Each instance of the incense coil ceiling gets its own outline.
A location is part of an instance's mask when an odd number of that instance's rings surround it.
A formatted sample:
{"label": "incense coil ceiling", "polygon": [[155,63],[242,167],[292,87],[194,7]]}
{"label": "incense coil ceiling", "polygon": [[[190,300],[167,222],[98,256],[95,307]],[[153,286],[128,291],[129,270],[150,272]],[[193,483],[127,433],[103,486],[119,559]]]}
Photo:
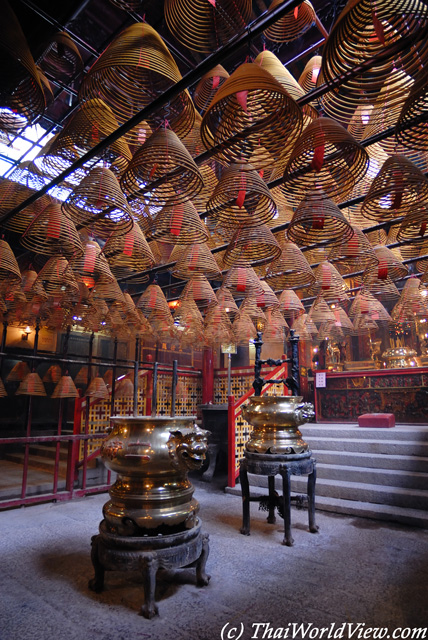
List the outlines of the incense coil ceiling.
{"label": "incense coil ceiling", "polygon": [[[300,4],[288,12],[271,26],[267,28],[264,34],[268,40],[279,43],[288,43],[300,37],[315,24],[316,16],[315,11],[309,0],[305,0]],[[284,2],[284,0],[273,0],[269,7],[269,11],[273,10]]]}
{"label": "incense coil ceiling", "polygon": [[[373,105],[384,89],[388,87],[387,96],[391,99],[408,91],[421,66],[425,66],[428,58],[428,42],[426,37],[428,25],[428,6],[419,0],[377,0],[376,4],[368,0],[351,0],[343,10],[331,31],[323,50],[322,69],[318,82],[331,82],[338,76],[342,76],[358,65],[370,60],[374,56],[383,54],[382,60],[372,63],[368,69],[361,74],[344,80],[340,87],[332,89],[321,101],[326,112],[346,125],[359,103]],[[399,64],[395,62],[397,55],[397,45],[401,39],[406,37],[411,41],[411,46],[404,50],[400,50]],[[392,48],[389,55],[385,54],[389,47]]]}
{"label": "incense coil ceiling", "polygon": [[166,24],[171,32],[178,41],[191,50],[203,53],[210,53],[229,41],[236,33],[244,28],[250,20],[252,9],[251,0],[165,0],[164,8]]}
{"label": "incense coil ceiling", "polygon": [[[415,81],[404,103],[396,125],[395,134],[397,140],[406,147],[423,151],[428,151],[428,140],[426,134],[426,120],[420,116],[425,116],[428,110],[428,68],[424,66],[415,77]],[[411,122],[420,117],[420,122]]]}
{"label": "incense coil ceiling", "polygon": [[153,240],[158,240],[164,243],[171,244],[189,244],[206,242],[209,237],[209,233],[204,223],[199,216],[191,201],[187,201],[168,207],[164,207],[154,216],[150,227],[146,234],[148,239]]}
{"label": "incense coil ceiling", "polygon": [[278,258],[281,253],[281,249],[277,241],[270,230],[265,224],[255,227],[242,226],[236,230],[223,257],[223,263],[226,268],[236,265],[243,265],[250,263],[254,266],[268,263]]}
{"label": "incense coil ceiling", "polygon": [[222,65],[218,65],[202,76],[195,89],[194,96],[194,101],[197,107],[203,112],[207,109],[217,91],[224,83],[226,79],[230,77],[228,72],[224,69]]}
{"label": "incense coil ceiling", "polygon": [[315,279],[313,272],[307,260],[304,255],[296,244],[283,238],[280,244],[281,254],[277,259],[270,264],[265,275],[269,284],[275,288],[280,289],[285,289],[296,286],[306,286],[312,284]]}
{"label": "incense coil ceiling", "polygon": [[[136,23],[124,30],[110,45],[97,60],[83,80],[79,90],[79,99],[83,102],[92,98],[98,98],[104,101],[112,110],[120,126],[181,79],[181,75],[175,61],[158,33],[148,23]],[[195,110],[188,92],[184,90],[166,106],[159,108],[147,121],[154,130],[168,118],[170,126],[180,137],[184,137],[192,128],[195,116]],[[138,145],[145,141],[145,130],[136,127],[123,135],[130,144]]]}
{"label": "incense coil ceiling", "polygon": [[244,63],[228,78],[216,93],[203,117],[201,125],[201,138],[208,150],[217,145],[222,145],[221,150],[216,153],[215,158],[221,163],[251,161],[257,169],[268,168],[272,162],[278,159],[287,147],[291,148],[302,130],[303,124],[302,112],[297,104],[274,77],[255,63]]}
{"label": "incense coil ceiling", "polygon": [[108,238],[103,248],[103,252],[108,261],[114,275],[119,278],[125,277],[133,273],[138,273],[140,275],[132,280],[135,282],[143,282],[148,280],[148,275],[140,273],[153,267],[155,263],[155,259],[142,231],[137,223],[133,220],[133,225],[130,231],[122,235],[113,234]]}
{"label": "incense coil ceiling", "polygon": [[52,203],[47,206],[33,219],[20,239],[20,243],[28,249],[38,254],[52,256],[60,254],[67,258],[78,256],[83,254],[83,247],[75,226],[70,218],[66,213],[62,211],[60,205],[55,203]]}
{"label": "incense coil ceiling", "polygon": [[297,202],[301,200],[308,191],[320,187],[330,199],[343,200],[352,190],[357,182],[363,178],[368,168],[368,155],[366,151],[340,124],[329,118],[317,118],[306,127],[293,148],[291,155],[284,172],[284,178],[283,191]]}
{"label": "incense coil ceiling", "polygon": [[211,252],[204,242],[199,244],[193,244],[183,248],[181,255],[177,260],[176,264],[170,270],[173,275],[178,278],[188,279],[196,274],[200,274],[212,279],[222,279],[220,270]]}
{"label": "incense coil ceiling", "polygon": [[184,145],[178,137],[171,129],[161,128],[151,135],[145,143],[137,150],[121,178],[120,184],[124,192],[129,196],[144,198],[144,194],[148,194],[146,202],[152,206],[166,206],[184,202],[200,192],[204,185],[201,173]]}

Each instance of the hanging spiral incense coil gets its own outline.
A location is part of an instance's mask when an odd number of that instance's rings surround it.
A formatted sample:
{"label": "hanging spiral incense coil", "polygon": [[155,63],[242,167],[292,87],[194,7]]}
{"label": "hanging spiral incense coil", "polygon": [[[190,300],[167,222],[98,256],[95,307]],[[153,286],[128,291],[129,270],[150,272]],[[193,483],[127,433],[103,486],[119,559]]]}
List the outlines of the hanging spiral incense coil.
{"label": "hanging spiral incense coil", "polygon": [[79,393],[70,375],[63,375],[56,386],[50,398],[75,398],[79,396]]}
{"label": "hanging spiral incense coil", "polygon": [[154,311],[161,315],[170,316],[170,310],[164,294],[160,287],[155,284],[150,284],[141,296],[137,302],[136,307],[141,310],[146,317],[150,316]]}
{"label": "hanging spiral incense coil", "polygon": [[51,75],[56,79],[63,80],[67,80],[79,74],[83,69],[83,62],[79,50],[69,35],[65,32],[60,32],[54,35],[48,47],[39,60],[39,64],[43,70]]}
{"label": "hanging spiral incense coil", "polygon": [[324,193],[321,191],[311,191],[300,204],[295,211],[293,218],[287,230],[287,235],[290,240],[298,245],[302,246],[323,241],[327,244],[333,244],[339,241],[343,241],[343,238],[352,236],[353,231],[351,226],[344,217],[341,211],[330,199],[326,198]]}
{"label": "hanging spiral incense coil", "polygon": [[399,298],[399,292],[394,282],[390,277],[379,279],[374,271],[369,274],[371,275],[365,275],[363,280],[364,282],[364,288],[376,298],[387,301],[397,301]]}
{"label": "hanging spiral incense coil", "polygon": [[279,342],[283,343],[285,337],[285,333],[288,331],[289,327],[280,312],[276,309],[269,309],[266,313],[266,323],[263,332],[263,340],[266,342]]}
{"label": "hanging spiral incense coil", "polygon": [[3,289],[8,286],[12,286],[21,282],[21,273],[14,254],[9,244],[4,240],[0,238],[0,288]]}
{"label": "hanging spiral incense coil", "polygon": [[284,189],[287,193],[292,195],[296,202],[301,200],[305,194],[316,187],[323,189],[327,197],[338,200],[343,200],[352,190],[354,186],[366,173],[369,159],[366,150],[338,123],[328,118],[317,118],[306,127],[294,146],[288,163],[284,172]]}
{"label": "hanging spiral incense coil", "polygon": [[408,272],[407,268],[396,255],[395,253],[388,248],[383,246],[377,246],[373,249],[378,260],[378,264],[367,268],[364,274],[364,282],[370,280],[375,277],[381,280],[389,278],[394,281],[402,278],[406,276]]}
{"label": "hanging spiral incense coil", "polygon": [[181,301],[191,299],[197,304],[199,308],[204,308],[208,306],[216,300],[215,294],[210,284],[205,276],[197,274],[193,276],[186,284],[181,295]]}
{"label": "hanging spiral incense coil", "polygon": [[165,18],[168,28],[177,40],[186,47],[193,51],[198,51],[204,53],[210,53],[225,44],[239,31],[246,27],[251,17],[252,5],[250,0],[166,0],[164,6]]}
{"label": "hanging spiral incense coil", "polygon": [[144,192],[150,194],[150,204],[154,206],[166,206],[171,205],[189,200],[203,188],[203,179],[195,163],[186,148],[174,132],[167,128],[162,128],[157,131],[138,149],[121,178],[121,187],[127,195],[141,197]]}
{"label": "hanging spiral incense coil", "polygon": [[[124,30],[109,46],[97,60],[83,80],[79,90],[79,98],[81,102],[94,98],[102,99],[112,110],[119,124],[123,124],[175,84],[182,78],[176,63],[158,33],[148,23],[136,23]],[[180,137],[184,137],[193,127],[195,110],[188,91],[184,91],[168,104],[158,109],[147,121],[153,131],[168,118],[170,126]],[[123,136],[131,145],[141,145],[137,126]]]}
{"label": "hanging spiral incense coil", "polygon": [[215,305],[207,311],[204,322],[204,334],[205,344],[209,346],[217,347],[223,344],[229,344],[233,342],[233,335],[232,326],[226,312],[221,309],[220,305]]}
{"label": "hanging spiral incense coil", "polygon": [[280,295],[278,299],[279,303],[279,309],[285,318],[293,319],[304,313],[305,309],[302,303],[297,295],[293,290],[289,289],[284,289]]}
{"label": "hanging spiral incense coil", "polygon": [[233,295],[240,297],[254,296],[263,292],[259,278],[252,268],[248,265],[246,266],[235,266],[230,268],[224,278],[223,287],[229,289]]}
{"label": "hanging spiral incense coil", "polygon": [[[95,98],[84,103],[79,107],[65,126],[53,140],[47,152],[43,157],[42,164],[53,173],[58,174],[68,168],[70,164],[78,159],[118,128],[118,123],[111,110],[102,100]],[[119,138],[100,153],[100,158],[111,165],[114,173],[121,174],[128,164],[132,156],[130,149],[124,139]],[[139,127],[145,127],[143,122]],[[146,130],[150,131],[146,124]]]}
{"label": "hanging spiral incense coil", "polygon": [[[425,65],[418,73],[407,97],[404,103],[396,125],[395,134],[397,140],[403,145],[412,149],[417,149],[423,151],[428,151],[428,141],[426,137],[426,116],[428,109],[428,70]],[[419,122],[411,122],[419,118]]]}
{"label": "hanging spiral incense coil", "polygon": [[133,221],[129,207],[115,176],[109,169],[101,167],[95,167],[77,186],[62,205],[63,210],[70,216],[77,228],[84,227],[92,229],[95,234],[102,238],[106,238],[112,233],[125,234],[133,227]]}
{"label": "hanging spiral incense coil", "polygon": [[[141,272],[153,267],[155,263],[155,259],[149,246],[138,224],[133,221],[133,226],[127,233],[118,235],[113,233],[107,240],[103,248],[103,252],[108,261],[113,274],[117,277],[125,277],[134,272]],[[143,275],[132,279],[136,282],[142,282],[148,279],[148,275]]]}
{"label": "hanging spiral incense coil", "polygon": [[318,296],[312,304],[309,311],[308,315],[312,322],[318,325],[324,322],[329,321],[334,321],[335,319],[333,311],[331,310],[326,301],[322,296],[318,295]]}
{"label": "hanging spiral incense coil", "polygon": [[[313,7],[309,0],[304,0],[302,3],[286,14],[265,30],[264,34],[268,40],[279,43],[288,43],[300,37],[315,24],[316,15]],[[267,11],[273,10],[284,2],[284,0],[273,0]]]}
{"label": "hanging spiral incense coil", "polygon": [[328,255],[328,261],[336,265],[342,273],[368,267],[371,265],[377,265],[378,260],[372,246],[364,233],[357,227],[353,225],[353,234],[349,237],[343,239],[343,241],[336,244],[332,247]]}
{"label": "hanging spiral incense coil", "polygon": [[203,112],[207,109],[217,91],[229,76],[229,73],[220,65],[218,65],[202,76],[195,89],[194,96],[194,101],[197,107]]}
{"label": "hanging spiral incense coil", "polygon": [[17,19],[7,0],[1,0],[0,8],[2,18],[0,22],[0,65],[3,70],[0,86],[0,129],[8,134],[16,135],[21,128],[33,122],[44,113],[45,105],[44,91],[32,56],[23,32]]}
{"label": "hanging spiral incense coil", "polygon": [[252,295],[245,298],[242,302],[239,308],[239,314],[247,314],[251,319],[254,324],[260,327],[266,320],[266,316],[262,308],[257,305],[257,299],[255,295]]}
{"label": "hanging spiral incense coil", "polygon": [[369,319],[378,322],[387,322],[391,321],[391,317],[381,302],[374,297],[369,291],[362,289],[356,296],[349,310],[349,316],[355,320],[360,316],[363,315]]}
{"label": "hanging spiral incense coil", "polygon": [[53,257],[48,260],[44,266],[39,272],[36,280],[41,283],[48,294],[57,297],[62,297],[64,294],[73,297],[79,295],[79,288],[72,270],[67,259],[60,257]]}
{"label": "hanging spiral incense coil", "polygon": [[206,242],[209,238],[209,234],[208,230],[199,216],[191,201],[178,203],[160,210],[153,218],[152,224],[147,234],[147,238],[151,240],[158,240],[168,244],[174,244],[189,245],[189,244]]}
{"label": "hanging spiral incense coil", "polygon": [[256,161],[255,151],[258,151],[256,169],[269,168],[273,161],[277,161],[286,148],[292,148],[303,127],[302,113],[297,104],[277,80],[270,74],[255,63],[244,63],[227,79],[217,92],[203,117],[201,125],[201,138],[207,149],[222,143],[223,149],[215,154],[215,159],[224,165],[231,162]]}
{"label": "hanging spiral incense coil", "polygon": [[67,258],[78,256],[83,254],[83,247],[80,238],[72,221],[68,215],[62,211],[59,204],[53,203],[46,207],[33,219],[20,239],[20,244],[30,250],[36,253],[49,256],[62,255]]}
{"label": "hanging spiral incense coil", "polygon": [[276,212],[276,206],[267,186],[250,164],[232,164],[224,170],[217,185],[211,197],[207,203],[207,212],[209,216],[227,229],[245,225],[252,227],[261,225],[272,219]]}
{"label": "hanging spiral incense coil", "polygon": [[295,335],[299,336],[299,341],[309,341],[313,339],[318,334],[318,330],[315,324],[305,312],[295,320],[292,327],[295,332]]}
{"label": "hanging spiral incense coil", "polygon": [[[317,55],[310,58],[310,59],[306,64],[298,80],[298,83],[302,88],[305,94],[311,91],[316,88],[317,81],[319,73],[321,68],[322,62],[322,56]],[[315,106],[317,105],[317,101],[310,103]]]}
{"label": "hanging spiral incense coil", "polygon": [[267,281],[273,287],[277,289],[286,289],[292,286],[306,286],[312,284],[315,279],[313,272],[305,256],[297,246],[293,242],[283,239],[280,244],[281,251],[281,255],[269,265],[266,274]]}
{"label": "hanging spiral incense coil", "polygon": [[238,312],[232,326],[233,334],[234,337],[233,342],[238,345],[248,345],[249,341],[257,338],[257,332],[256,328],[253,323],[250,316],[244,312]]}
{"label": "hanging spiral incense coil", "polygon": [[32,373],[28,373],[21,383],[17,391],[16,390],[16,395],[26,395],[33,396],[46,397],[46,391],[42,381],[38,373],[34,372]]}
{"label": "hanging spiral incense coil", "polygon": [[411,162],[402,156],[392,156],[386,160],[377,176],[373,181],[363,203],[361,212],[364,217],[379,222],[387,221],[411,212],[413,208],[424,204],[428,205],[428,181],[421,171]]}
{"label": "hanging spiral incense coil", "polygon": [[326,261],[322,261],[314,270],[315,282],[311,285],[310,290],[314,295],[320,295],[327,300],[343,300],[347,298],[347,292],[349,288],[338,271],[333,265]]}
{"label": "hanging spiral incense coil", "polygon": [[84,253],[81,257],[77,257],[70,260],[70,265],[74,273],[80,276],[84,284],[90,289],[99,281],[112,282],[114,278],[107,261],[105,257],[101,252],[100,246],[94,241],[88,241],[84,247]]}
{"label": "hanging spiral incense coil", "polygon": [[258,307],[264,310],[269,309],[278,308],[279,302],[277,297],[267,282],[263,280],[259,281],[264,292],[256,295],[256,303]]}
{"label": "hanging spiral incense coil", "polygon": [[426,36],[428,24],[428,6],[419,0],[377,0],[376,4],[368,0],[351,0],[343,10],[330,33],[323,50],[322,71],[319,77],[319,82],[329,82],[339,76],[343,76],[357,64],[361,64],[384,52],[387,47],[396,44],[403,38],[410,38],[413,44],[398,54],[395,49],[388,58],[371,64],[369,68],[361,74],[344,80],[339,88],[333,88],[322,100],[323,107],[328,114],[346,124],[356,107],[363,99],[366,104],[373,105],[383,88],[387,86],[389,99],[401,95],[409,89],[420,68],[426,66],[428,54],[428,44]]}
{"label": "hanging spiral incense coil", "polygon": [[226,268],[236,265],[244,265],[248,263],[260,265],[268,263],[278,258],[281,253],[281,249],[277,241],[270,230],[266,225],[262,225],[255,227],[241,226],[234,234],[227,249],[223,258],[223,263]]}
{"label": "hanging spiral incense coil", "polygon": [[223,279],[217,263],[214,258],[211,252],[205,243],[190,245],[184,248],[181,255],[177,260],[176,264],[170,270],[173,275],[178,278],[188,279],[196,274],[200,274],[210,279]]}
{"label": "hanging spiral incense coil", "polygon": [[[272,75],[284,88],[294,100],[297,100],[305,95],[305,91],[281,62],[274,53],[266,50],[264,50],[256,57],[254,62],[258,64]],[[302,109],[304,120],[304,126],[310,123],[312,119],[318,118],[318,113],[311,105],[304,105]],[[301,6],[305,4],[304,2]]]}
{"label": "hanging spiral incense coil", "polygon": [[216,292],[216,297],[220,307],[230,316],[234,316],[238,309],[238,308],[230,290],[222,286]]}

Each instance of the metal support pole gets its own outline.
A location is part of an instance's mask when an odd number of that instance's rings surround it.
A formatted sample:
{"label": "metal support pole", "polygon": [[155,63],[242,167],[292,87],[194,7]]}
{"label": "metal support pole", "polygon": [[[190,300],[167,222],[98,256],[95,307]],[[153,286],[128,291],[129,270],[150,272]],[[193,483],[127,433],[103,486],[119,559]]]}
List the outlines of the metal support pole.
{"label": "metal support pole", "polygon": [[294,379],[295,383],[292,395],[296,396],[300,395],[300,380],[299,359],[298,346],[299,340],[299,336],[294,334],[296,333],[291,328],[290,333],[291,355],[291,377]]}
{"label": "metal support pole", "polygon": [[153,374],[153,379],[152,398],[152,402],[151,415],[152,417],[156,416],[157,408],[157,394],[158,372],[158,363],[156,362],[154,363]]}
{"label": "metal support pole", "polygon": [[176,391],[178,380],[178,361],[173,359],[172,385],[171,410],[171,414],[170,412],[171,417],[175,417],[176,411],[175,412],[176,398]]}
{"label": "metal support pole", "polygon": [[[29,454],[29,446],[28,442],[25,446],[23,469],[21,492],[21,499],[25,498],[27,485]],[[28,439],[31,435],[32,421],[32,396],[29,394],[28,400],[26,418],[26,436]],[[37,354],[39,333],[40,327],[39,319],[37,319],[36,323],[33,353],[34,358],[32,364],[31,372],[35,372],[35,365],[36,361],[35,358]]]}
{"label": "metal support pole", "polygon": [[114,342],[113,358],[112,377],[111,399],[110,414],[111,416],[114,415],[115,397],[116,375],[117,352],[118,342],[117,337],[115,337]]}
{"label": "metal support pole", "polygon": [[134,374],[134,379],[133,402],[133,416],[138,416],[138,388],[139,378],[138,374],[139,370],[139,335],[136,336],[135,349]]}
{"label": "metal support pole", "polygon": [[231,353],[227,353],[228,358],[227,375],[227,397],[231,396]]}

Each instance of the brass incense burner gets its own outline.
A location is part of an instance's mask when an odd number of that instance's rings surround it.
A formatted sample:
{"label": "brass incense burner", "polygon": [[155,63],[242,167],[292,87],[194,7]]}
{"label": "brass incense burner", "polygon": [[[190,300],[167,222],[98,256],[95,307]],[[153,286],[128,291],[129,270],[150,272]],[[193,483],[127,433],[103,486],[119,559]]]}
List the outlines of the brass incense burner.
{"label": "brass incense burner", "polygon": [[309,449],[298,427],[314,417],[313,404],[302,402],[302,396],[253,396],[247,405],[242,408],[242,416],[254,427],[246,444],[245,448],[247,452],[262,454],[288,455],[306,453]]}
{"label": "brass incense burner", "polygon": [[382,356],[385,362],[385,366],[388,368],[407,368],[416,367],[417,365],[415,358],[417,354],[415,350],[408,347],[400,347],[391,348],[385,351]]}
{"label": "brass incense burner", "polygon": [[195,527],[200,503],[193,497],[194,488],[187,476],[189,470],[200,468],[205,458],[208,432],[199,428],[194,422],[195,417],[137,416],[116,416],[111,418],[110,434],[101,447],[101,456],[106,466],[119,475],[109,491],[110,499],[104,506],[103,513],[108,531],[118,536],[138,536],[176,533]]}

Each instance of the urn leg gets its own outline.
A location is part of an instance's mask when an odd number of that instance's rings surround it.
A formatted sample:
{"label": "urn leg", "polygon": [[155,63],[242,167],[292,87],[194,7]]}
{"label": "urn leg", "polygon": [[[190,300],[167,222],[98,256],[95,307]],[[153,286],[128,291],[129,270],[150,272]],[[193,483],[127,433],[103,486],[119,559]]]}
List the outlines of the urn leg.
{"label": "urn leg", "polygon": [[275,476],[268,476],[269,500],[269,504],[268,506],[269,510],[267,520],[268,523],[272,524],[276,524],[275,509],[276,504],[275,489]]}
{"label": "urn leg", "polygon": [[216,466],[218,454],[219,454],[220,446],[217,444],[209,444],[208,447],[207,456],[209,463],[208,467],[205,472],[201,475],[201,479],[206,482],[211,482],[213,478]]}
{"label": "urn leg", "polygon": [[250,501],[249,484],[248,477],[247,468],[245,460],[241,463],[240,470],[240,479],[242,495],[243,521],[240,533],[244,535],[250,535]]}
{"label": "urn leg", "polygon": [[150,619],[158,615],[158,608],[155,602],[156,576],[158,568],[158,562],[155,554],[148,554],[141,559],[141,568],[143,576],[143,580],[145,600],[144,604],[141,607],[141,615],[146,618]]}
{"label": "urn leg", "polygon": [[284,538],[282,544],[288,546],[293,546],[294,542],[291,533],[291,505],[290,490],[291,471],[286,467],[281,467],[280,472],[283,482],[283,505],[284,527]]}
{"label": "urn leg", "polygon": [[105,572],[104,568],[99,559],[99,554],[98,556],[100,541],[100,535],[94,535],[91,540],[91,559],[95,572],[95,577],[89,580],[88,587],[93,591],[99,593],[103,590],[104,584],[104,580]]}
{"label": "urn leg", "polygon": [[209,538],[208,534],[203,534],[202,539],[202,549],[201,554],[198,559],[196,565],[196,582],[198,586],[205,586],[209,584],[210,576],[206,574],[205,568],[209,553]]}
{"label": "urn leg", "polygon": [[308,476],[307,490],[308,498],[308,506],[309,528],[310,533],[318,533],[319,529],[315,522],[315,495],[316,473],[316,461],[313,461],[313,468],[312,472]]}

